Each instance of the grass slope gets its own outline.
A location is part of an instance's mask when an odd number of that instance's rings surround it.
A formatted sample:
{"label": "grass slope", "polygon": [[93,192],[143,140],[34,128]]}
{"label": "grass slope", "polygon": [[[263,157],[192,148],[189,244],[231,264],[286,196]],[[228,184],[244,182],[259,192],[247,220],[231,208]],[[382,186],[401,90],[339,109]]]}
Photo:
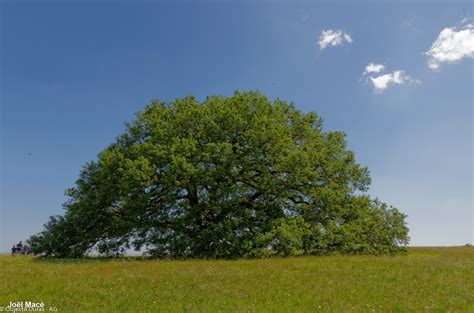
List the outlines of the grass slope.
{"label": "grass slope", "polygon": [[129,259],[109,260],[86,259],[78,260],[40,260],[29,257],[0,256],[0,307],[6,306],[11,301],[27,301],[44,302],[46,307],[55,306],[61,312],[285,312],[474,312],[474,248],[410,248],[408,255],[392,256],[336,256],[227,261],[169,261]]}

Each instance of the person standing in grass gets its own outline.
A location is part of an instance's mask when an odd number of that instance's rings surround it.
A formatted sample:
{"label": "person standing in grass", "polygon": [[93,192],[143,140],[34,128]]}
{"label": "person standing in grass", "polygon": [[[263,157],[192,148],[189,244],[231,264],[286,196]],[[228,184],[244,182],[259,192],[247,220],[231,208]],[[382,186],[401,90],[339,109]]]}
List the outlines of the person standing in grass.
{"label": "person standing in grass", "polygon": [[21,254],[23,246],[23,244],[21,240],[16,246],[16,252],[17,254]]}

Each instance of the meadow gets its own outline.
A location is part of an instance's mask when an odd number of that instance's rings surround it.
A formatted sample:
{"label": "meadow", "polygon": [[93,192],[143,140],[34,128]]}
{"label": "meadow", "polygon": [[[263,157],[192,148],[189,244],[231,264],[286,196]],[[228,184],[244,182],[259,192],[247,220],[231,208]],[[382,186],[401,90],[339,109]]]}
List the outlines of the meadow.
{"label": "meadow", "polygon": [[56,307],[58,312],[474,312],[474,247],[451,247],[447,248],[409,248],[408,254],[392,256],[330,256],[227,261],[223,260],[190,260],[178,261],[131,258],[115,259],[43,259],[21,256],[0,256],[0,307],[5,307],[11,302],[25,301],[44,302],[47,312],[49,307]]}

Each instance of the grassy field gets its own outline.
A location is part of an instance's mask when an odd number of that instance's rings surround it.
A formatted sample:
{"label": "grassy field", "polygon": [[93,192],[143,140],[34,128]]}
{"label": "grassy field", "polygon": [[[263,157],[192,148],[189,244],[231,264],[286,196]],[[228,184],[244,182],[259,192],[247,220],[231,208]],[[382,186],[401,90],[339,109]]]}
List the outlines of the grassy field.
{"label": "grassy field", "polygon": [[47,312],[50,307],[56,307],[59,312],[474,312],[474,248],[410,248],[408,255],[392,256],[336,256],[227,261],[166,261],[130,259],[108,260],[87,259],[79,260],[41,260],[30,257],[0,256],[0,307],[8,306],[9,302],[27,301],[44,302]]}

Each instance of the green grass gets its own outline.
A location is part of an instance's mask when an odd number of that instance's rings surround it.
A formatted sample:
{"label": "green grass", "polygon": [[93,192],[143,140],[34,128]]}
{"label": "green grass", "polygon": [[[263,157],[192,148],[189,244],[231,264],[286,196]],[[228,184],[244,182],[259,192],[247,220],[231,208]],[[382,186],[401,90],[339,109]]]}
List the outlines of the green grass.
{"label": "green grass", "polygon": [[388,256],[336,256],[227,261],[167,261],[130,259],[108,260],[89,259],[77,260],[41,260],[30,257],[0,257],[0,307],[5,306],[11,301],[27,301],[44,302],[47,309],[51,306],[56,306],[59,312],[474,312],[474,247],[457,248],[410,248],[408,255]]}

